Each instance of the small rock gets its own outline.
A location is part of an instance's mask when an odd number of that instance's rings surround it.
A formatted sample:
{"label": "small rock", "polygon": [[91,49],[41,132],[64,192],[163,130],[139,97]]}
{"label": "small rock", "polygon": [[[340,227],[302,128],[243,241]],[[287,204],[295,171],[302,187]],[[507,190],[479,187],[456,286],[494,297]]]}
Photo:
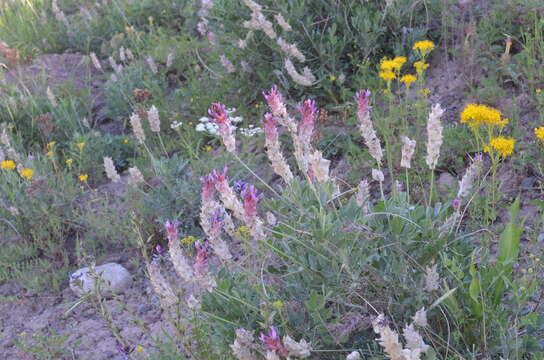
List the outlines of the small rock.
{"label": "small rock", "polygon": [[442,200],[443,199],[447,199],[450,193],[457,189],[458,183],[457,179],[449,173],[445,172],[444,172],[439,175],[437,182],[437,186],[438,192]]}
{"label": "small rock", "polygon": [[100,290],[101,295],[106,296],[110,296],[113,294],[120,294],[127,290],[132,284],[132,278],[129,272],[122,265],[115,263],[109,263],[94,267],[94,272],[91,272],[89,267],[82,268],[70,275],[70,287],[79,297],[95,290],[96,279],[99,278]]}
{"label": "small rock", "polygon": [[539,243],[540,242],[544,242],[544,232],[543,232],[539,234],[537,239]]}

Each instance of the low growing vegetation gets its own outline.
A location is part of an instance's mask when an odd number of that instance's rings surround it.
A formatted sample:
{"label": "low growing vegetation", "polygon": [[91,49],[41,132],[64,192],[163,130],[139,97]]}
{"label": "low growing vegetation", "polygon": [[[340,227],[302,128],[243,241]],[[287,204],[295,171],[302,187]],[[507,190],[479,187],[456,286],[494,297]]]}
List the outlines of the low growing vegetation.
{"label": "low growing vegetation", "polygon": [[[235,359],[239,360],[314,359],[540,359],[544,357],[543,267],[544,149],[544,6],[535,0],[481,1],[390,0],[344,1],[228,0],[121,1],[27,0],[0,4],[0,53],[3,70],[0,105],[0,300],[15,305],[41,295],[60,299],[65,319],[87,305],[105,326],[116,347],[106,353],[83,351],[88,335],[50,323],[31,332],[23,320],[18,334],[1,333],[11,340],[4,350],[11,358],[46,359]],[[136,281],[131,290],[158,313],[153,327],[139,309],[130,308],[124,294],[108,294],[106,284],[94,268],[118,253]],[[76,269],[88,266],[96,285],[84,296],[65,295]],[[128,317],[140,335],[136,341],[119,323]],[[13,296],[6,295],[13,285],[17,290]]]}

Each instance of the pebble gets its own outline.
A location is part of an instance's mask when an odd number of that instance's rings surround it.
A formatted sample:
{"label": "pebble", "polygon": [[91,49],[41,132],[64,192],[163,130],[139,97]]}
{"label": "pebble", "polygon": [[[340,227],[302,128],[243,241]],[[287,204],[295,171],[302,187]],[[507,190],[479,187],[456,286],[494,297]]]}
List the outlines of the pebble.
{"label": "pebble", "polygon": [[115,263],[108,263],[94,267],[94,272],[91,272],[89,267],[82,268],[70,275],[70,287],[75,294],[79,296],[82,296],[96,290],[96,278],[98,277],[102,280],[99,281],[100,287],[100,292],[102,296],[108,297],[114,294],[120,294],[127,290],[132,284],[132,278],[128,270],[119,264]]}

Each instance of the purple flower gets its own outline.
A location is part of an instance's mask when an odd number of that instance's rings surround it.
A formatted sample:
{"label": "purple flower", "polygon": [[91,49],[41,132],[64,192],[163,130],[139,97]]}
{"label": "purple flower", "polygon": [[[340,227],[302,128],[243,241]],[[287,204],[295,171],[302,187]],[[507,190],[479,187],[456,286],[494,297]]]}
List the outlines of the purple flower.
{"label": "purple flower", "polygon": [[257,191],[253,185],[248,185],[241,194],[244,202],[244,209],[247,215],[254,218],[257,214],[257,206],[258,202],[263,198],[263,194],[258,194]]}
{"label": "purple flower", "polygon": [[272,326],[269,331],[268,335],[263,334],[265,333],[260,333],[259,338],[266,346],[268,350],[275,351],[286,358],[289,354],[289,351],[285,348],[280,339],[278,335],[274,326]]}
{"label": "purple flower", "polygon": [[238,180],[234,182],[233,189],[237,194],[240,194],[247,188],[248,184],[249,183],[242,181],[244,180]]}
{"label": "purple flower", "polygon": [[167,235],[169,242],[173,242],[178,240],[179,236],[177,227],[179,226],[179,222],[177,221],[172,222],[169,220],[167,220],[164,225]]}

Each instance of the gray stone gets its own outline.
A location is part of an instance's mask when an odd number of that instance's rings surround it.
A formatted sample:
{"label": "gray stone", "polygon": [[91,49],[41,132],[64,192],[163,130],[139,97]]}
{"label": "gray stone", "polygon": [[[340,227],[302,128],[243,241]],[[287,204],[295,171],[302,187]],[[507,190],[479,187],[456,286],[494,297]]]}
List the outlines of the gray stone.
{"label": "gray stone", "polygon": [[437,182],[437,187],[440,197],[444,200],[449,198],[450,193],[457,191],[458,184],[458,180],[453,176],[450,173],[444,172],[439,175]]}
{"label": "gray stone", "polygon": [[108,297],[114,294],[120,294],[127,290],[132,284],[132,278],[129,272],[122,265],[115,263],[108,263],[95,267],[93,272],[90,267],[82,268],[70,275],[70,287],[76,295],[81,296],[96,291],[97,283],[99,283],[100,295]]}

